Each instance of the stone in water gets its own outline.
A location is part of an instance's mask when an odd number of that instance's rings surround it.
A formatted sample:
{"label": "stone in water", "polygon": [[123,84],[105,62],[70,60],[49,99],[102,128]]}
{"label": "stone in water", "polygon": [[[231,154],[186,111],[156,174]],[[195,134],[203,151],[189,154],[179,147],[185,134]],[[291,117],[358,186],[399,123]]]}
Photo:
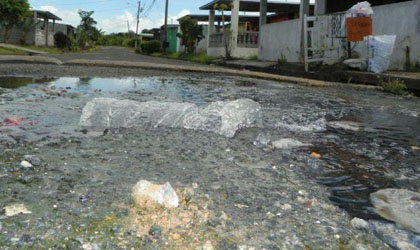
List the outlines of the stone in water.
{"label": "stone in water", "polygon": [[372,203],[375,208],[377,213],[384,218],[395,222],[401,226],[401,228],[412,231],[416,233],[420,233],[420,193],[414,192],[408,190],[400,189],[385,189],[371,194],[370,197]]}
{"label": "stone in water", "polygon": [[141,180],[133,187],[131,195],[132,200],[135,204],[137,206],[142,208],[146,208],[158,204],[163,206],[167,208],[173,208],[178,207],[179,203],[179,199],[175,191],[168,182],[167,184],[161,185],[154,184],[145,180]]}
{"label": "stone in water", "polygon": [[5,212],[5,215],[9,217],[21,214],[31,214],[31,211],[30,211],[26,208],[24,204],[16,204],[8,206],[7,206],[3,208]]}

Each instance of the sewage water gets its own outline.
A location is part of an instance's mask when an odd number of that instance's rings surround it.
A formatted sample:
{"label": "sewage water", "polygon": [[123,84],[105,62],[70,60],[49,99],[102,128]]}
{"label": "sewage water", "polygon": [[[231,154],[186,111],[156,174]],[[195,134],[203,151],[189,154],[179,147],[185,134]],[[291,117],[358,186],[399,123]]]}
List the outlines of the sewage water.
{"label": "sewage water", "polygon": [[[110,97],[118,99],[127,99],[139,102],[151,101],[192,103],[202,107],[217,101],[231,101],[246,97],[257,102],[262,106],[262,127],[242,129],[232,140],[211,133],[171,128],[140,128],[133,130],[116,130],[110,132],[116,137],[120,136],[122,142],[102,140],[100,145],[88,140],[85,147],[62,146],[67,150],[90,151],[99,156],[103,150],[112,156],[124,149],[131,139],[141,141],[140,146],[146,148],[139,154],[149,159],[150,163],[160,167],[165,156],[173,167],[182,169],[180,157],[185,157],[198,162],[204,161],[200,182],[216,186],[217,181],[204,169],[222,165],[226,166],[216,170],[219,179],[228,176],[238,191],[231,191],[242,197],[241,190],[254,197],[267,185],[265,192],[276,192],[279,173],[261,170],[241,178],[242,174],[229,168],[232,161],[251,170],[276,167],[289,168],[328,188],[330,202],[344,209],[352,216],[368,219],[378,219],[369,202],[369,194],[383,188],[403,188],[415,191],[420,190],[420,173],[419,160],[420,152],[414,148],[420,145],[420,100],[415,97],[402,97],[370,89],[359,89],[343,85],[326,88],[310,88],[289,84],[244,78],[216,76],[212,79],[200,78],[177,78],[155,77],[114,79],[92,78],[64,78],[48,79],[7,77],[0,79],[0,120],[10,115],[18,115],[32,121],[36,120],[36,126],[25,124],[18,130],[2,128],[3,142],[31,143],[48,142],[62,138],[82,137],[78,123],[84,105],[95,97]],[[273,149],[264,142],[255,140],[265,137],[272,141],[284,138],[289,138],[313,145],[299,148]],[[257,188],[246,183],[257,178],[262,180]],[[126,157],[118,160],[122,165],[131,164],[127,157],[131,157],[129,153]],[[322,158],[316,159],[308,156],[313,152],[319,153]],[[184,175],[172,169],[171,173],[175,176]],[[105,146],[113,146],[118,148],[109,150]],[[263,205],[271,206],[267,200]],[[119,179],[124,173],[118,172]]]}
{"label": "sewage water", "polygon": [[[250,98],[260,103],[264,109],[264,124],[260,132],[270,134],[273,139],[290,137],[297,138],[313,145],[310,151],[316,151],[322,155],[322,161],[308,160],[308,175],[331,188],[331,201],[347,210],[351,214],[365,219],[375,215],[371,210],[367,195],[379,189],[395,187],[416,189],[420,187],[418,159],[419,154],[410,148],[420,143],[420,103],[418,98],[406,98],[383,93],[378,91],[358,90],[342,87],[319,89],[298,87],[293,85],[280,85],[266,81],[261,81],[257,84],[251,79],[226,79],[225,81],[216,79],[209,83],[202,83],[189,79],[170,79],[154,77],[113,79],[95,78],[75,78],[71,77],[57,78],[6,77],[0,79],[0,87],[13,89],[26,86],[33,89],[40,86],[57,90],[65,90],[70,93],[91,94],[103,91],[105,96],[125,93],[131,96],[155,95],[161,98],[203,105],[212,101],[229,100],[240,98]],[[284,153],[289,156],[293,154],[298,158],[302,151],[306,153],[309,149],[297,149]],[[351,122],[349,126],[330,126],[329,123],[334,121]],[[312,171],[317,165],[322,165],[322,171]]]}

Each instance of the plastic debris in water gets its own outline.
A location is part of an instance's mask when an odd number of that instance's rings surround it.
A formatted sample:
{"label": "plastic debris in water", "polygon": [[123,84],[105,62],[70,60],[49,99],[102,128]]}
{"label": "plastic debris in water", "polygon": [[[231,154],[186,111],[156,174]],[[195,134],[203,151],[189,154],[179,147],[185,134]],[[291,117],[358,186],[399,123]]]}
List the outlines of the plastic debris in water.
{"label": "plastic debris in water", "polygon": [[35,126],[39,123],[36,121],[27,121],[27,119],[23,117],[17,116],[13,116],[6,118],[2,121],[4,122],[0,124],[0,126],[19,126],[24,124],[25,123],[26,123],[32,126]]}
{"label": "plastic debris in water", "polygon": [[18,126],[22,124],[25,120],[25,118],[18,116],[10,116],[12,117],[5,118],[3,122],[3,125],[6,126]]}
{"label": "plastic debris in water", "polygon": [[233,137],[239,129],[259,126],[262,120],[261,106],[257,103],[249,99],[240,99],[228,102],[214,102],[203,108],[197,106],[191,103],[181,103],[159,102],[154,101],[146,102],[138,102],[127,100],[120,100],[109,98],[95,98],[84,107],[80,122],[81,127],[102,128],[124,128],[150,126],[155,128],[160,126],[173,127],[179,127],[187,129],[202,130],[216,133],[228,137]]}

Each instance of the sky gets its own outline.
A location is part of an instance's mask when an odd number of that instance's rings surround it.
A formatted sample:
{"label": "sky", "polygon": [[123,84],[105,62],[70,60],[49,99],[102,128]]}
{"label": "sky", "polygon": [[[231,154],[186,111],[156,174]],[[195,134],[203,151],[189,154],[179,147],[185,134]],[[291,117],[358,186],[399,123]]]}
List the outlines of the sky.
{"label": "sky", "polygon": [[[98,22],[97,27],[101,29],[106,33],[127,32],[128,30],[135,31],[136,27],[137,0],[29,0],[32,9],[49,11],[63,19],[60,23],[70,24],[76,27],[81,22],[78,14],[78,10],[90,11],[94,11],[93,18]],[[164,22],[165,0],[141,0],[141,5],[144,10],[141,16],[139,26],[139,32],[144,29],[159,28]],[[208,12],[199,10],[199,8],[212,0],[169,0],[169,13],[168,24],[176,24],[178,19],[188,14],[208,14]],[[300,0],[276,0],[280,2],[295,2]]]}
{"label": "sky", "polygon": [[[98,22],[97,27],[108,33],[119,32],[127,32],[128,28],[134,32],[136,28],[137,0],[29,0],[32,9],[49,11],[63,19],[62,23],[70,24],[76,27],[81,22],[77,10],[94,11],[93,18]],[[164,22],[165,0],[142,0],[141,5],[144,10],[141,16],[139,26],[139,32],[144,29],[148,29],[160,27]],[[199,11],[199,7],[211,1],[209,0],[169,0],[169,13],[168,24],[177,23],[177,19],[187,14],[208,13]]]}

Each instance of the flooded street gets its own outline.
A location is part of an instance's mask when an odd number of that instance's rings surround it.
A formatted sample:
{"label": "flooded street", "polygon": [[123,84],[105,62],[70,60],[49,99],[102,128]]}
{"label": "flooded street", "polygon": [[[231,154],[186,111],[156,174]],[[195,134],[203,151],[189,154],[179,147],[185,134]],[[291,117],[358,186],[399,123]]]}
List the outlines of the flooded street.
{"label": "flooded street", "polygon": [[[115,78],[37,77],[0,77],[0,207],[22,203],[30,213],[8,216],[0,213],[0,249],[206,249],[209,245],[217,249],[389,249],[392,244],[377,235],[379,231],[363,231],[352,227],[350,221],[355,217],[385,225],[390,224],[376,213],[369,199],[370,194],[381,189],[394,188],[420,192],[420,102],[418,97],[405,97],[388,94],[373,88],[340,85],[324,88],[312,88],[291,84],[228,76],[168,76]],[[207,119],[193,126],[169,126],[146,117],[137,125],[95,128],[79,125],[85,105],[96,98],[109,98],[134,101],[139,105],[169,103],[170,108],[174,103],[190,105]],[[146,220],[150,214],[135,210],[130,200],[130,190],[140,179],[162,184],[169,182],[180,195],[182,205],[172,216],[186,219],[176,225],[157,218]],[[261,112],[260,120],[238,128],[233,137],[214,132],[219,118],[213,112],[203,114],[209,105],[221,105],[226,116],[233,119],[237,113],[223,106],[241,99],[253,100],[246,104]],[[21,163],[26,154],[40,159],[38,166],[23,167]],[[420,236],[414,233],[406,240],[415,247],[420,247]],[[158,237],[153,231],[160,227]],[[214,117],[215,123],[205,124]]]}

